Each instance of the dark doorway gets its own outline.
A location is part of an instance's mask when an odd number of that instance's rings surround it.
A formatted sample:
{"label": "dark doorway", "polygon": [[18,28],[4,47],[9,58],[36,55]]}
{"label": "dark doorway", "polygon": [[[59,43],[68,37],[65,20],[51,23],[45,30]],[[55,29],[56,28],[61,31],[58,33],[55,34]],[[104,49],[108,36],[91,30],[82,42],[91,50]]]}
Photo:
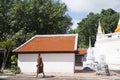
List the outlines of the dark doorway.
{"label": "dark doorway", "polygon": [[81,55],[75,55],[75,66],[83,66],[83,56]]}

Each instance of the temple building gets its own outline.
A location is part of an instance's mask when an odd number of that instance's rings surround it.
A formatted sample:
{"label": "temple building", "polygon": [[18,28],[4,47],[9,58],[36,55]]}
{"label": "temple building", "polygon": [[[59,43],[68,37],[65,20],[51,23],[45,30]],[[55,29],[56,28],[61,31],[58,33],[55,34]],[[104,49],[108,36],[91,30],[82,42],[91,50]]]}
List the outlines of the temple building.
{"label": "temple building", "polygon": [[[59,34],[54,35],[36,35],[34,36],[29,40],[12,51],[18,54],[18,65],[20,68],[22,73],[35,73],[36,71],[37,58],[38,54],[41,54],[42,60],[43,58],[44,68],[44,72],[51,73],[51,72],[58,73],[74,73],[75,71],[75,53],[78,52],[77,49],[78,35],[78,34]],[[81,54],[80,54],[80,56],[81,58]],[[81,53],[81,52],[79,52],[80,53]]]}

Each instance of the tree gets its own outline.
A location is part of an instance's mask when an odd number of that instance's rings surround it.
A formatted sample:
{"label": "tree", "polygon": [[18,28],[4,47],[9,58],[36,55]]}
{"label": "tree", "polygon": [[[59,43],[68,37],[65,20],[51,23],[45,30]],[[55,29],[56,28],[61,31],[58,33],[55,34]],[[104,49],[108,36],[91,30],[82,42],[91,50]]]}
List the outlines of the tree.
{"label": "tree", "polygon": [[72,29],[72,28],[67,32],[70,34],[76,34],[77,33],[77,29]]}
{"label": "tree", "polygon": [[[10,15],[11,17],[10,13],[9,13],[13,3],[13,0],[0,0],[0,41],[4,40],[7,34],[8,36],[11,32],[11,30],[10,25],[11,27],[10,22]],[[9,31],[9,29],[10,29],[10,30]]]}
{"label": "tree", "polygon": [[70,16],[67,13],[66,15],[67,8],[65,4],[61,4],[58,0],[57,2],[50,0],[32,0],[27,2],[21,1],[17,1],[19,2],[15,4],[11,10],[11,14],[13,14],[13,17],[11,18],[12,22],[11,20],[12,26],[11,26],[12,28],[14,33],[18,32],[19,30],[23,29],[25,34],[24,35],[31,33],[36,34],[62,34],[67,32],[67,31],[70,27],[72,25]]}
{"label": "tree", "polygon": [[107,10],[102,9],[101,13],[100,14],[96,14],[92,13],[92,12],[88,14],[86,18],[82,19],[82,21],[78,23],[77,33],[79,34],[79,47],[86,48],[88,47],[89,41],[89,37],[91,37],[92,41],[91,39],[92,43],[92,45],[93,47],[96,39],[96,37],[98,25],[99,20],[101,23],[101,25],[105,32],[106,33],[114,32],[115,29],[117,25],[118,19],[118,13],[115,11],[111,9],[107,9]]}
{"label": "tree", "polygon": [[[67,13],[66,15],[67,8],[65,4],[58,1],[50,0],[12,0],[14,1],[8,0],[8,2],[5,2],[7,0],[3,0],[0,4],[0,6],[8,6],[8,7],[7,8],[1,7],[0,8],[0,18],[1,16],[0,22],[1,20],[0,28],[2,31],[0,32],[1,40],[1,41],[5,40],[5,39],[8,35],[12,36],[22,30],[24,36],[21,36],[21,38],[15,38],[20,40],[16,41],[20,44],[24,42],[32,36],[36,34],[62,34],[67,32],[72,24],[71,20],[72,20],[70,16]],[[6,16],[7,14],[7,18],[5,19],[4,20],[4,15]],[[3,13],[3,8],[6,11],[4,12]],[[6,4],[10,4],[9,7],[8,5],[4,5]],[[34,34],[30,36],[29,34]],[[3,3],[3,2],[6,3],[4,4]]]}
{"label": "tree", "polygon": [[3,60],[2,70],[4,69],[6,62],[10,52],[13,45],[14,40],[17,42],[16,45],[17,46],[23,43],[29,39],[34,35],[39,34],[62,34],[67,32],[72,24],[71,21],[72,20],[70,16],[66,13],[67,9],[66,5],[63,3],[58,2],[60,1],[48,0],[0,0],[0,39],[1,45],[4,49],[4,58],[2,58],[6,60]]}
{"label": "tree", "polygon": [[114,32],[115,28],[116,29],[119,18],[119,16],[117,12],[111,9],[107,9],[107,10],[102,9],[100,16],[100,18],[101,24],[105,32],[106,33],[110,33]]}
{"label": "tree", "polygon": [[7,40],[2,42],[1,41],[0,46],[4,48],[4,54],[3,61],[1,69],[2,73],[4,69],[5,68],[8,57],[10,52],[11,52],[12,48],[15,44],[16,43],[12,40]]}
{"label": "tree", "polygon": [[98,24],[99,16],[98,14],[90,13],[89,14],[87,17],[88,18],[83,19],[79,24],[78,22],[78,26],[77,31],[79,35],[79,47],[85,48],[88,47],[89,41],[89,37],[91,37],[92,41],[91,39],[92,43],[92,46],[94,44],[93,41],[95,41],[95,36]]}

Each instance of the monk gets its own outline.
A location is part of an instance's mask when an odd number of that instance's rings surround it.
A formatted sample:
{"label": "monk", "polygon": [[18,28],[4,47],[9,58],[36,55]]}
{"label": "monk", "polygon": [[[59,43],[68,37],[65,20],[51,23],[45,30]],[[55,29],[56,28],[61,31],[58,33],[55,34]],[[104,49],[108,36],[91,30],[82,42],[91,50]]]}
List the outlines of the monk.
{"label": "monk", "polygon": [[37,66],[36,64],[37,70],[37,75],[36,76],[37,78],[39,73],[43,73],[43,77],[45,77],[45,75],[43,69],[43,64],[42,57],[40,55],[39,53],[37,60]]}

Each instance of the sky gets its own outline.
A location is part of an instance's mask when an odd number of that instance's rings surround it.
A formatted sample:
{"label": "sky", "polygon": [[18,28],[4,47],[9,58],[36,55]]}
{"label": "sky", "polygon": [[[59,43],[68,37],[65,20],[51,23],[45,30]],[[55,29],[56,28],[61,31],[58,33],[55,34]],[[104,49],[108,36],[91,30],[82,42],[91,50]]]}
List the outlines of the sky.
{"label": "sky", "polygon": [[72,27],[72,29],[76,29],[77,27],[77,23],[80,22],[84,17],[85,19],[87,15],[91,12],[96,13],[100,13],[102,9],[106,9],[104,10],[111,8],[116,11],[119,12],[120,12],[120,0],[61,0],[61,2],[66,4],[68,9],[67,14],[68,12],[69,16],[71,16],[73,24]]}

